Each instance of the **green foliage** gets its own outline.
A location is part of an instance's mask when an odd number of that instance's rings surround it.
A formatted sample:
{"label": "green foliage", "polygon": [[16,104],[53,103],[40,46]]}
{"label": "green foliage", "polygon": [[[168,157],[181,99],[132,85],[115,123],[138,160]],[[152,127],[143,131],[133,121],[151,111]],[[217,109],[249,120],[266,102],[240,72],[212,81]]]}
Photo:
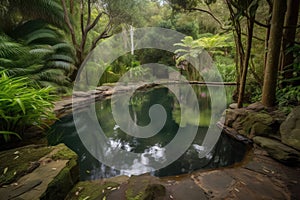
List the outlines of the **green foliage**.
{"label": "green foliage", "polygon": [[[234,81],[236,77],[235,72],[235,64],[233,59],[230,54],[232,49],[233,44],[231,35],[215,35],[207,34],[195,40],[191,36],[186,36],[182,41],[182,43],[177,43],[173,45],[180,47],[174,52],[180,55],[176,60],[176,65],[178,66],[183,64],[185,60],[193,61],[197,63],[197,59],[201,59],[201,54],[203,53],[203,49],[207,51],[211,55],[215,62],[219,71],[223,78],[223,81],[229,82]],[[206,80],[214,81],[218,81],[217,71],[208,70],[204,70],[203,74],[206,78]],[[193,69],[192,71],[190,66],[185,66],[189,74],[190,73],[195,74]],[[194,66],[198,68],[201,66]]]}
{"label": "green foliage", "polygon": [[33,19],[42,19],[42,20],[59,27],[65,27],[66,25],[64,22],[64,14],[62,8],[58,2],[53,0],[33,0],[29,1],[19,0],[5,0],[0,2],[0,21],[1,19],[0,29],[4,30],[7,33],[11,32],[13,29],[23,22]]}
{"label": "green foliage", "polygon": [[[40,86],[68,86],[70,82],[69,83],[68,75],[74,68],[73,50],[69,44],[64,42],[61,38],[62,37],[56,30],[51,28],[43,22],[39,21],[29,21],[17,27],[12,34],[16,39],[11,38],[4,34],[0,35],[0,71],[5,69],[7,74],[15,76],[27,76],[32,80],[36,81]],[[24,33],[21,36],[20,33]]]}
{"label": "green foliage", "polygon": [[233,58],[226,56],[219,55],[215,57],[215,62],[216,66],[220,73],[224,82],[235,82],[236,80],[235,64]]}
{"label": "green foliage", "polygon": [[10,135],[23,135],[28,127],[35,126],[41,128],[46,125],[47,125],[45,121],[48,120],[55,119],[55,114],[51,111],[54,106],[54,101],[56,100],[56,96],[50,93],[53,92],[53,88],[49,87],[37,89],[33,88],[29,79],[24,77],[9,77],[3,70],[0,74],[0,133],[6,141],[10,139]]}
{"label": "green foliage", "polygon": [[282,88],[277,89],[276,97],[279,108],[283,110],[284,111],[289,112],[293,106],[295,106],[299,105],[300,99],[300,86],[293,86],[289,85],[288,87]]}
{"label": "green foliage", "polygon": [[[279,77],[279,83],[285,83],[289,85],[300,85],[300,45],[296,44],[294,46],[290,47],[287,51],[287,53],[293,53],[294,58],[294,62],[290,65],[289,66],[285,66],[282,73]],[[284,73],[289,73],[290,75],[290,77],[284,77]]]}

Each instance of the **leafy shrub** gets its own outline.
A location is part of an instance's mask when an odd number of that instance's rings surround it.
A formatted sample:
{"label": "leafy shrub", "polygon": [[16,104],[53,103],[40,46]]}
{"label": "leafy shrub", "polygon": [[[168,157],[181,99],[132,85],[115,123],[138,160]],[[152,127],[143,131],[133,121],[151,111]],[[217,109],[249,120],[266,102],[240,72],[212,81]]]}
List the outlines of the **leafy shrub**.
{"label": "leafy shrub", "polygon": [[52,111],[56,97],[52,94],[53,90],[51,87],[42,88],[32,87],[32,82],[29,78],[21,77],[9,77],[3,70],[0,74],[0,133],[5,141],[9,140],[11,135],[15,135],[19,137],[23,135],[27,128],[34,126],[41,128],[46,125],[45,121],[48,119],[55,119],[55,115]]}
{"label": "leafy shrub", "polygon": [[278,89],[276,95],[276,96],[279,108],[287,113],[290,112],[292,107],[299,105],[300,99],[300,86],[292,86],[290,85],[286,87],[281,89]]}

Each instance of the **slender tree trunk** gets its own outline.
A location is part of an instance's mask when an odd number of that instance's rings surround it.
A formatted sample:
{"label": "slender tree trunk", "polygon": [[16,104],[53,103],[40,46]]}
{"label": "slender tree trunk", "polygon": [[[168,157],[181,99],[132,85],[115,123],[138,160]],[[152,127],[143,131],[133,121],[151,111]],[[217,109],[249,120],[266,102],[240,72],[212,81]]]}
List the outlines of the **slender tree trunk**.
{"label": "slender tree trunk", "polygon": [[249,63],[250,56],[251,54],[252,42],[253,34],[254,22],[254,18],[252,18],[248,20],[248,30],[247,43],[247,47],[244,61],[243,65],[243,69],[242,74],[241,81],[239,89],[238,104],[238,108],[241,108],[243,105],[243,101],[245,90],[247,75]]}
{"label": "slender tree trunk", "polygon": [[[283,37],[281,51],[281,57],[280,55],[281,60],[281,64],[280,69],[283,74],[284,79],[289,79],[293,77],[293,66],[292,66],[294,59],[293,52],[287,52],[288,49],[294,46],[296,32],[296,28],[298,19],[300,0],[287,0],[287,11],[285,16],[285,20],[284,24],[285,28],[283,32]],[[284,82],[282,86],[286,85],[284,84]]]}
{"label": "slender tree trunk", "polygon": [[[265,70],[267,62],[268,48],[268,43],[270,36],[270,27],[271,26],[267,27],[266,32],[265,43],[265,47],[264,62],[264,70],[262,71],[266,71]],[[269,16],[266,21],[266,24],[269,25],[270,25],[271,16],[272,12],[272,7],[269,3],[269,11],[268,9]]]}
{"label": "slender tree trunk", "polygon": [[276,102],[276,89],[277,83],[278,69],[280,50],[283,28],[284,19],[286,10],[287,2],[286,0],[273,0],[273,6],[271,24],[270,37],[269,41],[268,50],[267,63],[264,76],[264,80],[262,96],[262,102],[264,106],[270,107],[274,106]]}
{"label": "slender tree trunk", "polygon": [[226,4],[230,12],[230,16],[233,27],[233,30],[236,48],[236,62],[237,82],[237,87],[235,92],[234,93],[233,98],[234,100],[238,100],[239,90],[239,86],[240,84],[243,71],[243,67],[244,59],[245,56],[244,49],[242,41],[241,27],[239,19],[237,18],[230,0],[226,0]]}

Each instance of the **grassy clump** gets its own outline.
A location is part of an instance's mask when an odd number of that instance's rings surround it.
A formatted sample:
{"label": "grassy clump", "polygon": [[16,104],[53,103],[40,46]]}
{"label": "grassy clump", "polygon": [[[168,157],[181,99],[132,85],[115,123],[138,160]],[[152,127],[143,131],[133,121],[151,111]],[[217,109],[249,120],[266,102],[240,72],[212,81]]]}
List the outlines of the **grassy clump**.
{"label": "grassy clump", "polygon": [[54,101],[57,99],[55,95],[52,94],[53,88],[49,87],[43,88],[38,88],[38,86],[33,87],[32,82],[28,78],[24,77],[11,77],[7,76],[3,70],[0,74],[0,140],[8,141],[11,135],[14,135],[20,138],[25,133],[26,129],[33,126],[37,127],[42,128],[46,125],[47,120],[55,119],[55,115],[52,111],[54,105]]}

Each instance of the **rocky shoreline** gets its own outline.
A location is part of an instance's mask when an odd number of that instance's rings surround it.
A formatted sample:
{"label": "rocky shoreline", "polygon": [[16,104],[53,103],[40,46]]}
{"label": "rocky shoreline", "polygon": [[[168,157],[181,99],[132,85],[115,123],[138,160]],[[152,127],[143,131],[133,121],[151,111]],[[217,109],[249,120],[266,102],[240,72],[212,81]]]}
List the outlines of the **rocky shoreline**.
{"label": "rocky shoreline", "polygon": [[[269,110],[259,103],[255,103],[245,108],[237,109],[234,104],[224,114],[223,123],[217,124],[223,128],[223,132],[240,141],[253,146],[245,157],[243,162],[229,167],[210,170],[199,170],[189,174],[177,176],[158,178],[146,174],[138,176],[121,176],[93,181],[79,181],[77,157],[74,153],[62,144],[56,147],[36,146],[28,146],[20,148],[40,148],[39,152],[46,152],[32,159],[24,160],[26,168],[25,172],[7,182],[2,181],[0,189],[0,199],[88,199],[111,200],[166,199],[187,199],[191,200],[208,199],[300,199],[299,189],[300,185],[299,149],[298,136],[300,113],[298,108],[287,117],[273,110]],[[93,91],[85,92],[74,92],[73,99],[69,97],[57,102],[55,106],[55,113],[60,117],[71,112],[73,103],[75,109],[79,109],[93,102],[107,97],[116,92],[120,93],[130,91],[135,86],[127,86],[115,88],[111,86],[102,86]],[[22,157],[14,153],[24,151],[18,148],[0,152],[0,163],[6,163],[8,156],[12,157],[12,163]],[[18,170],[1,164],[2,178],[9,174],[14,176],[18,174]],[[156,86],[156,84],[146,84],[139,88],[143,89]],[[48,174],[52,174],[50,180]],[[28,170],[31,166],[33,170]]]}

